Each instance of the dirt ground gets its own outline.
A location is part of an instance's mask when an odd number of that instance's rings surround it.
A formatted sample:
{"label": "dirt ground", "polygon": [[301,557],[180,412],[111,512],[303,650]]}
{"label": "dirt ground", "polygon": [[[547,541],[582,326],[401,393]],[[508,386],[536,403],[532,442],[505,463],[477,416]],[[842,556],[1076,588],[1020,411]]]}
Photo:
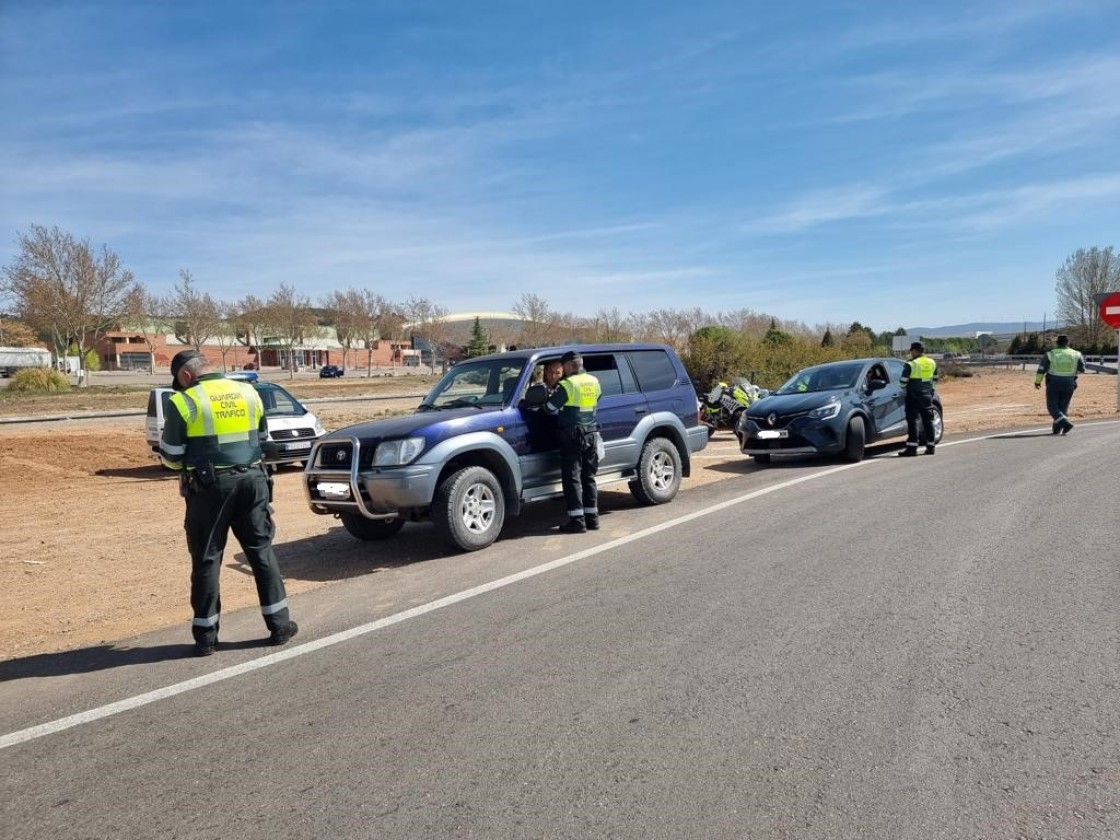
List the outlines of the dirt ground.
{"label": "dirt ground", "polygon": [[[185,644],[189,642],[189,566],[182,533],[182,507],[175,483],[145,450],[142,416],[26,424],[0,424],[0,661],[107,643],[182,623]],[[373,570],[376,562],[361,563],[335,519],[311,514],[302,493],[299,470],[288,468],[277,476],[274,504],[278,529],[276,545],[290,594]],[[1032,387],[1033,371],[988,369],[969,378],[948,378],[941,385],[947,435],[1049,425],[1042,394]],[[147,394],[140,390],[0,401],[0,418],[100,410],[143,410]],[[360,380],[297,383],[290,389],[303,399],[425,391],[426,382]],[[1072,405],[1072,419],[1117,418],[1117,380],[1110,375],[1083,375]],[[311,407],[329,429],[416,405],[417,398],[391,400],[312,403]],[[224,612],[256,604],[251,574],[232,537],[221,579]],[[728,434],[717,436],[683,488],[732,476],[710,466],[727,459],[742,459]],[[348,560],[326,565],[305,543],[330,531]]]}

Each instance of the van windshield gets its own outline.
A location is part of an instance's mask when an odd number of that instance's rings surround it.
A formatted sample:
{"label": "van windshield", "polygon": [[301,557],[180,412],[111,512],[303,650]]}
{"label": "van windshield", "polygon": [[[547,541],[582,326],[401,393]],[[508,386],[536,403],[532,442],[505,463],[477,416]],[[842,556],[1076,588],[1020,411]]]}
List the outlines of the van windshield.
{"label": "van windshield", "polygon": [[300,417],[306,415],[309,411],[289,393],[281,387],[268,382],[257,381],[253,384],[263,403],[266,417]]}

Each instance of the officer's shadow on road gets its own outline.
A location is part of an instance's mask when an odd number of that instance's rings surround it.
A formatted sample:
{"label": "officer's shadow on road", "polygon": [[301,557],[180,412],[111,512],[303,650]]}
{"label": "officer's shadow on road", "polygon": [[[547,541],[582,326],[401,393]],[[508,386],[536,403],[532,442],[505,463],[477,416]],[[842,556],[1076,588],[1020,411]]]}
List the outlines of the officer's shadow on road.
{"label": "officer's shadow on road", "polygon": [[1019,433],[1010,433],[990,436],[988,439],[995,440],[1011,440],[1035,437],[1047,437],[1056,436],[1049,430],[1036,431]]}
{"label": "officer's shadow on road", "polygon": [[[111,644],[104,644],[56,653],[37,654],[28,657],[0,662],[0,683],[12,680],[61,676],[88,673],[125,667],[150,664],[193,656],[193,647],[190,643],[156,645],[149,647],[121,647]],[[263,646],[269,643],[267,639],[240,643],[222,644],[223,649]]]}

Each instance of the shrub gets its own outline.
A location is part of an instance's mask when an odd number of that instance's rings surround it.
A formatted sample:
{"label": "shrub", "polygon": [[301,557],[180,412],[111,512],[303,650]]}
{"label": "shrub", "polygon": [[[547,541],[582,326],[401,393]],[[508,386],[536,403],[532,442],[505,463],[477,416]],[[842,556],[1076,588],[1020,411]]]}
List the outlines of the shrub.
{"label": "shrub", "polygon": [[16,372],[8,386],[10,392],[31,393],[61,392],[70,390],[70,383],[68,378],[58,371],[50,368],[28,368]]}

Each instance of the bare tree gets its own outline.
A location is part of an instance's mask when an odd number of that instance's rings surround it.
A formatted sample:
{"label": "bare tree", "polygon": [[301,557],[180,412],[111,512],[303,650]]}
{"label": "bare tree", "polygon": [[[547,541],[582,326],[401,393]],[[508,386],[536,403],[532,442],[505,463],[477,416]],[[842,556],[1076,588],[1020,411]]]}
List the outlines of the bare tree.
{"label": "bare tree", "polygon": [[238,339],[246,348],[249,353],[255,348],[259,365],[261,354],[261,346],[265,341],[268,321],[266,304],[258,298],[252,295],[248,295],[237,302],[234,308],[236,309],[234,328]]}
{"label": "bare tree", "polygon": [[343,291],[336,290],[322,300],[322,306],[333,323],[338,341],[343,346],[343,368],[347,366],[349,353],[362,338],[363,314],[363,291],[354,288]]}
{"label": "bare tree", "polygon": [[388,314],[394,307],[381,295],[368,289],[350,289],[346,294],[347,304],[351,311],[353,335],[355,343],[362,342],[366,350],[367,377],[372,376],[373,352],[376,343],[384,338],[393,329],[399,330],[403,320],[399,315],[394,322]]}
{"label": "bare tree", "polygon": [[631,341],[631,333],[628,326],[628,318],[623,316],[616,307],[609,310],[599,309],[592,320],[590,337],[592,341],[603,343],[616,343]]}
{"label": "bare tree", "polygon": [[421,337],[430,346],[432,368],[434,373],[437,355],[441,355],[443,345],[446,341],[447,330],[446,309],[423,297],[409,297],[403,305],[403,313],[407,319],[407,326],[413,334]]}
{"label": "bare tree", "polygon": [[1120,290],[1120,259],[1114,254],[1113,246],[1102,249],[1094,247],[1075,251],[1056,272],[1057,314],[1058,320],[1076,334],[1078,340],[1085,346],[1098,346],[1104,343],[1104,336],[1108,327],[1100,321],[1098,307],[1093,296]]}
{"label": "bare tree", "polygon": [[548,346],[559,340],[558,315],[552,311],[547,301],[538,295],[525,292],[513,306],[513,312],[518,315],[522,322],[521,331],[521,344],[526,347],[537,347]]}
{"label": "bare tree", "polygon": [[238,344],[236,320],[238,309],[237,305],[224,301],[215,301],[218,317],[218,326],[213,337],[219,347],[222,359],[223,372],[228,370],[227,358],[229,353]]}
{"label": "bare tree", "polygon": [[295,378],[295,347],[305,341],[306,337],[318,329],[318,322],[308,297],[298,294],[289,284],[282,284],[269,298],[266,305],[266,318],[270,330],[280,341],[286,353],[291,380]]}
{"label": "bare tree", "polygon": [[[4,268],[5,289],[21,318],[41,333],[52,336],[58,355],[63,357],[71,343],[77,347],[80,364],[84,366],[87,352],[109,330],[120,324],[134,304],[134,297],[139,288],[131,271],[123,267],[117,254],[104,245],[96,254],[88,240],[79,241],[56,226],[50,229],[33,224],[29,231],[18,235],[19,253],[14,262]],[[85,376],[80,374],[79,383],[85,385]]]}
{"label": "bare tree", "polygon": [[142,335],[148,348],[150,360],[150,369],[153,374],[156,368],[156,350],[160,338],[172,332],[174,320],[171,316],[171,309],[167,298],[152,294],[146,290],[140,290],[132,299],[132,306],[124,322],[129,329]]}
{"label": "bare tree", "polygon": [[196,289],[191,272],[187,269],[181,269],[179,282],[175,286],[170,299],[170,305],[174,318],[173,327],[176,338],[184,344],[189,344],[200,352],[203,345],[216,336],[222,328],[219,305],[209,294],[200,292]]}
{"label": "bare tree", "polygon": [[693,331],[688,313],[673,309],[658,309],[641,316],[631,315],[631,327],[636,338],[643,340],[671,345],[678,353],[684,353],[687,349],[689,336]]}

